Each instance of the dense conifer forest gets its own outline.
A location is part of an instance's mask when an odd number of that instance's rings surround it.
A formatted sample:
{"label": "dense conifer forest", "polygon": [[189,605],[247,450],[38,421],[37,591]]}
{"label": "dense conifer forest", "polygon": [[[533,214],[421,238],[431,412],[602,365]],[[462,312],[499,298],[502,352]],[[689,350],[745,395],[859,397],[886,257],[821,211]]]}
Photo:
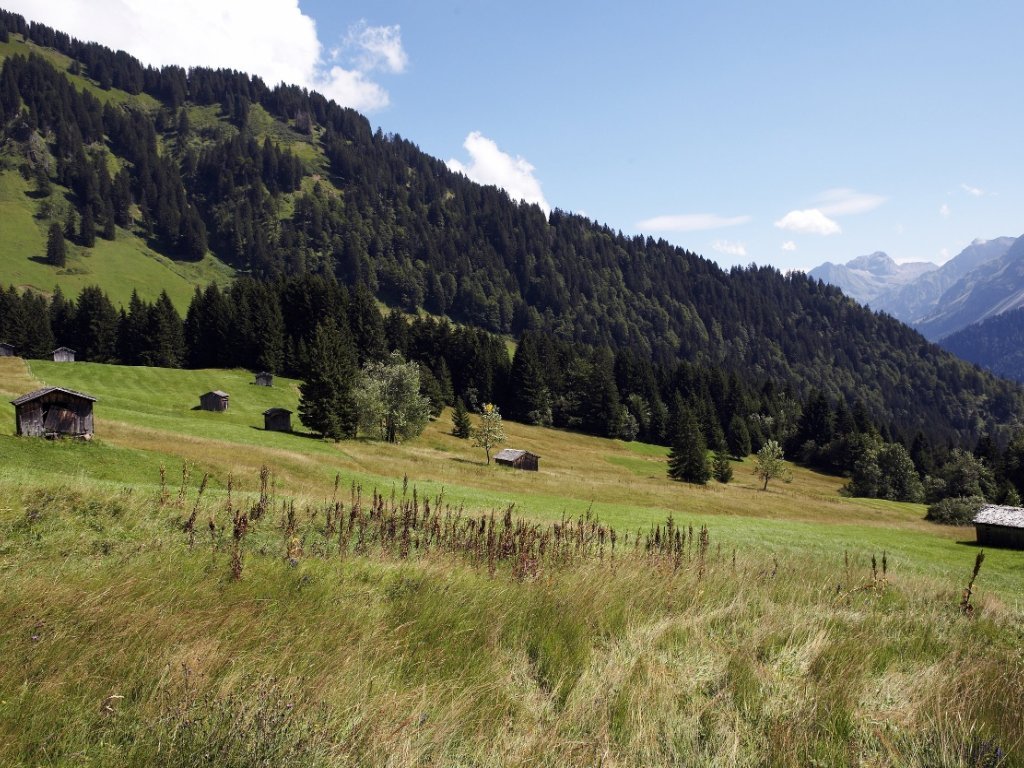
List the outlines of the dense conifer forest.
{"label": "dense conifer forest", "polygon": [[[1005,447],[1023,403],[1019,388],[952,357],[888,315],[871,312],[820,281],[755,265],[728,270],[663,240],[628,236],[578,215],[514,202],[502,190],[475,184],[399,136],[372,129],[367,119],[312,92],[225,70],[146,67],[127,55],[0,11],[0,40],[28,40],[71,57],[66,72],[38,53],[9,55],[0,71],[0,138],[5,172],[18,171],[33,182],[50,238],[46,257],[57,267],[66,243],[87,249],[99,238],[142,237],[157,251],[179,260],[196,260],[211,251],[243,275],[230,289],[198,289],[184,320],[165,297],[117,309],[97,286],[73,298],[7,289],[0,300],[0,334],[27,355],[43,355],[57,342],[77,347],[85,359],[168,366],[240,366],[303,375],[317,328],[327,317],[343,326],[361,365],[396,349],[421,365],[425,389],[438,406],[461,397],[470,408],[494,401],[513,419],[673,445],[684,423],[696,420],[710,449],[757,447],[763,439],[779,439],[809,462],[848,469],[840,455],[824,450],[838,435],[870,432],[923,454],[974,445],[983,434]],[[450,318],[408,320],[399,310]],[[500,335],[519,341],[512,360]],[[396,309],[382,317],[379,301]]]}

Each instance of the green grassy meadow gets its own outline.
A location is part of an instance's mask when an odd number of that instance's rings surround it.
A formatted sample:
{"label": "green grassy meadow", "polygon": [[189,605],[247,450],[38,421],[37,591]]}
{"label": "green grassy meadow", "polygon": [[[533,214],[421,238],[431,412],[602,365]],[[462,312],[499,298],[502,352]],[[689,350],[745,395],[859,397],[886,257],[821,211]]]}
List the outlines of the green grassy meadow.
{"label": "green grassy meadow", "polygon": [[[987,550],[967,618],[958,608],[977,553],[972,531],[926,524],[921,506],[842,497],[842,480],[794,467],[792,482],[760,490],[749,461],[736,465],[733,483],[694,487],[665,478],[665,449],[507,423],[508,444],[541,454],[540,472],[520,473],[484,463],[483,451],[451,436],[447,412],[417,439],[399,446],[263,432],[261,411],[273,405],[297,409],[297,382],[276,377],[274,388],[255,387],[247,371],[186,371],[0,358],[0,644],[9,662],[0,668],[0,765],[322,766],[763,765],[967,766],[1020,765],[1024,719],[1024,554]],[[90,443],[17,438],[9,399],[42,385],[66,386],[96,396],[96,438]],[[592,538],[531,560],[509,543],[508,559],[487,565],[491,546],[469,521],[511,506],[514,516],[549,531],[553,521],[596,519],[620,532],[617,550]],[[440,547],[424,524],[402,541],[415,488],[417,506],[429,502],[439,524],[461,519],[461,546]],[[674,559],[643,544],[670,513],[684,536]],[[255,504],[262,465],[273,473],[266,514],[248,521],[235,549],[238,515]],[[379,491],[378,535],[363,542],[363,512],[356,518],[354,484],[366,506]],[[224,389],[232,397],[226,414],[192,410],[207,389]],[[690,527],[709,529],[703,551]],[[179,502],[182,463],[191,471]],[[240,579],[231,576],[237,550]]]}

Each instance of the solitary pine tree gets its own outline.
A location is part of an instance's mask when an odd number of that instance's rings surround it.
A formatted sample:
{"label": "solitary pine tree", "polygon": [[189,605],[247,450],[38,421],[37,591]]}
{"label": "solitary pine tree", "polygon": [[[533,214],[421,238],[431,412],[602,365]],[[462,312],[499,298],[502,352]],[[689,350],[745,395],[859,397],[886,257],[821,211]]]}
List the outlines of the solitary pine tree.
{"label": "solitary pine tree", "polygon": [[461,439],[466,439],[470,437],[471,429],[471,423],[469,413],[461,397],[456,400],[452,415],[452,435]]}
{"label": "solitary pine tree", "polygon": [[357,374],[354,348],[350,337],[331,318],[317,327],[308,351],[309,364],[305,380],[300,386],[299,416],[302,423],[316,433],[337,441],[345,437],[353,437],[356,432],[358,418],[353,391],[353,383]]}
{"label": "solitary pine tree", "polygon": [[705,485],[711,476],[706,447],[702,433],[691,411],[685,408],[680,412],[677,422],[678,426],[668,458],[668,476],[674,480]]}
{"label": "solitary pine tree", "polygon": [[49,226],[47,245],[47,262],[52,265],[61,268],[66,267],[66,246],[63,232],[59,224],[55,222]]}
{"label": "solitary pine tree", "polygon": [[712,472],[715,479],[721,483],[727,483],[733,478],[733,471],[730,458],[728,452],[720,450],[715,453],[712,464]]}

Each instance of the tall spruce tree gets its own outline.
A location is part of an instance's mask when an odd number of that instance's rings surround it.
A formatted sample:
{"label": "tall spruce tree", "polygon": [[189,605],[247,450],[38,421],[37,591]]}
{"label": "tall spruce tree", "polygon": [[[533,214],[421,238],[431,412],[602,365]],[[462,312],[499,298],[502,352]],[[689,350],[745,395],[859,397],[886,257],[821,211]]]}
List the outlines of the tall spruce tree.
{"label": "tall spruce tree", "polygon": [[308,367],[304,381],[300,386],[299,417],[304,425],[322,436],[336,441],[356,436],[358,417],[353,388],[358,372],[353,342],[346,326],[340,326],[330,318],[318,326],[308,350]]}
{"label": "tall spruce tree", "polygon": [[452,435],[461,439],[469,439],[471,432],[471,422],[468,409],[467,409],[463,400],[460,396],[456,401],[452,414]]}
{"label": "tall spruce tree", "polygon": [[50,225],[48,232],[46,256],[47,263],[57,267],[62,268],[66,266],[66,245],[64,235],[60,225],[55,222]]}
{"label": "tall spruce tree", "polygon": [[668,476],[674,480],[698,484],[706,484],[711,476],[705,441],[701,429],[691,411],[684,407],[676,420],[678,426],[668,458]]}

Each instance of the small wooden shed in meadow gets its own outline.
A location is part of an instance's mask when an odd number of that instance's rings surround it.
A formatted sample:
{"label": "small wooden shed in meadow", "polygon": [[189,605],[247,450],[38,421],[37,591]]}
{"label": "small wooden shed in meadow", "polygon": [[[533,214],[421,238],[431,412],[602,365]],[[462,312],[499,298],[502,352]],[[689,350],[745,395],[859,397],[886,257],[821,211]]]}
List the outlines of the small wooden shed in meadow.
{"label": "small wooden shed in meadow", "polygon": [[0,342],[0,357],[10,357],[15,356],[15,347],[8,343],[4,342]]}
{"label": "small wooden shed in meadow", "polygon": [[210,411],[227,411],[229,403],[229,395],[222,391],[216,390],[200,395],[200,409]]}
{"label": "small wooden shed in meadow", "polygon": [[16,431],[17,435],[41,437],[77,437],[90,440],[94,430],[93,405],[97,398],[84,393],[59,387],[47,387],[26,394],[12,401],[15,407]]}
{"label": "small wooden shed in meadow", "polygon": [[981,545],[1004,548],[1024,549],[1024,508],[1016,507],[992,505],[986,505],[978,512],[973,521],[976,529],[977,542]]}
{"label": "small wooden shed in meadow", "polygon": [[516,449],[504,449],[495,455],[495,462],[501,465],[529,471],[538,471],[539,467],[539,456],[528,451]]}
{"label": "small wooden shed in meadow", "polygon": [[263,412],[265,419],[265,430],[269,431],[292,432],[291,421],[292,411],[284,408],[276,407],[272,407]]}
{"label": "small wooden shed in meadow", "polygon": [[254,382],[256,386],[273,387],[273,374],[269,372],[263,371],[255,374],[255,380]]}
{"label": "small wooden shed in meadow", "polygon": [[54,362],[75,362],[76,351],[64,345],[53,350],[52,354]]}

